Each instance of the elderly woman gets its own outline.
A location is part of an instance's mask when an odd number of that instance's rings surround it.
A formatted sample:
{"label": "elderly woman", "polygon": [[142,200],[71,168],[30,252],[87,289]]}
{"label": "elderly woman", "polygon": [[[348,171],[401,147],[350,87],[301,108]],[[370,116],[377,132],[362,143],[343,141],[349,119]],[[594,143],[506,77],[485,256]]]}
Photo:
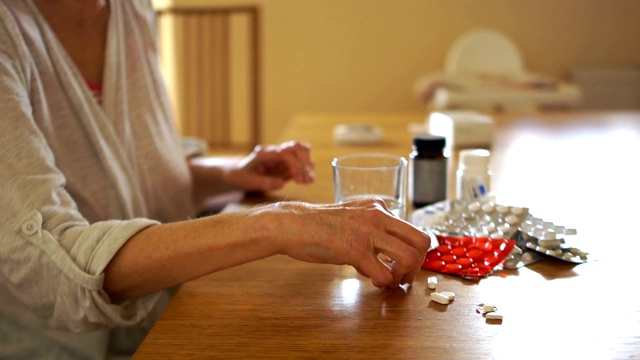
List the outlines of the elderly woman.
{"label": "elderly woman", "polygon": [[[429,236],[391,214],[381,200],[371,199],[343,204],[317,205],[287,202],[255,207],[244,211],[193,219],[192,193],[206,196],[228,189],[269,191],[281,188],[288,180],[303,184],[313,181],[309,147],[295,142],[258,148],[235,164],[184,159],[157,64],[154,13],[148,0],[1,0],[0,5],[0,112],[2,119],[0,149],[0,358],[102,358],[131,355],[169,298],[172,288],[186,281],[233,266],[278,254],[314,263],[350,264],[379,287],[395,287],[413,280],[429,247]],[[380,252],[393,259],[391,267],[377,258]]]}

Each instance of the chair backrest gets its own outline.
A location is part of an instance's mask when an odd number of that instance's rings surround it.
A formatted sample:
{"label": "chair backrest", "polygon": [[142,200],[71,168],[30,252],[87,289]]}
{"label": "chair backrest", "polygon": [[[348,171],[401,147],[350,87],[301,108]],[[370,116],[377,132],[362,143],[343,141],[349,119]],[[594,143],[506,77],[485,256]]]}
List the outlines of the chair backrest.
{"label": "chair backrest", "polygon": [[233,151],[243,152],[252,148],[260,142],[261,109],[260,104],[260,38],[259,7],[253,6],[220,7],[203,6],[199,7],[170,7],[157,9],[161,52],[161,63],[175,111],[181,135],[188,137],[197,137],[206,141],[210,150]]}
{"label": "chair backrest", "polygon": [[497,74],[508,74],[521,73],[525,72],[523,61],[519,51],[514,43],[505,35],[499,32],[488,29],[478,29],[466,33],[456,39],[448,51],[445,60],[445,71],[448,73],[474,73]]}

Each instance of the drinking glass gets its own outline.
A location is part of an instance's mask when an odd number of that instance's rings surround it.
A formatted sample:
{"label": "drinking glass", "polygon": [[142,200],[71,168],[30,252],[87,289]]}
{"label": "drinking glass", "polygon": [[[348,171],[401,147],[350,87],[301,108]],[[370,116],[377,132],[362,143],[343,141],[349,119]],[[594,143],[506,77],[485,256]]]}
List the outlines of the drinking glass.
{"label": "drinking glass", "polygon": [[338,203],[367,196],[376,196],[382,199],[393,214],[402,219],[406,217],[406,191],[407,161],[404,157],[382,154],[356,154],[334,158],[332,162],[334,186],[334,200]]}

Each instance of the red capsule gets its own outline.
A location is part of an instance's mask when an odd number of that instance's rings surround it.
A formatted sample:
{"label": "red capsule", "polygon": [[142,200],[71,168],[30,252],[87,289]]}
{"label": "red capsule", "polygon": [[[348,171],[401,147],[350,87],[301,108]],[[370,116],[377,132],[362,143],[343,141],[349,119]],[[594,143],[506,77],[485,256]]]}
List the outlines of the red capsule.
{"label": "red capsule", "polygon": [[440,259],[441,254],[437,251],[433,250],[427,253],[426,259],[431,260],[436,260]]}
{"label": "red capsule", "polygon": [[423,268],[434,271],[441,271],[445,266],[446,265],[444,261],[438,260],[434,260],[432,261],[428,261],[424,264]]}
{"label": "red capsule", "polygon": [[449,254],[441,256],[441,259],[446,263],[455,263],[455,262],[457,258],[456,256]]}
{"label": "red capsule", "polygon": [[483,252],[481,249],[475,248],[471,248],[467,253],[468,257],[469,257],[475,260],[479,260],[483,256]]}
{"label": "red capsule", "polygon": [[462,267],[460,264],[450,263],[448,264],[446,264],[443,271],[445,272],[452,273],[456,273],[456,274],[460,272],[461,269],[462,271]]}
{"label": "red capsule", "polygon": [[439,253],[443,254],[447,254],[450,253],[451,249],[451,247],[450,246],[445,244],[446,245],[439,245],[436,249]]}
{"label": "red capsule", "polygon": [[464,247],[464,248],[468,248],[474,244],[475,244],[476,240],[475,238],[471,237],[463,237],[460,241],[460,245]]}
{"label": "red capsule", "polygon": [[451,250],[451,254],[456,256],[457,257],[464,257],[467,255],[467,251],[463,248],[461,247],[457,247]]}
{"label": "red capsule", "polygon": [[487,256],[485,259],[485,263],[490,266],[494,266],[498,265],[501,261],[502,260],[495,256],[490,255],[492,256]]}
{"label": "red capsule", "polygon": [[493,244],[490,239],[486,238],[481,238],[477,240],[476,247],[486,252],[489,252],[493,250]]}
{"label": "red capsule", "polygon": [[464,268],[470,267],[473,262],[473,260],[467,257],[462,257],[464,258],[458,258],[456,261],[456,263],[461,265]]}

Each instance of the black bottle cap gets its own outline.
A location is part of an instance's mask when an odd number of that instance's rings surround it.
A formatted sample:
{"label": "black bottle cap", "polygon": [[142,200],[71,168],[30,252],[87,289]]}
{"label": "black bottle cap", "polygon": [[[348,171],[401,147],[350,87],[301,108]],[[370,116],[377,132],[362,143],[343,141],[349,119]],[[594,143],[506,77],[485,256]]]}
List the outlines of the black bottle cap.
{"label": "black bottle cap", "polygon": [[418,152],[425,151],[440,151],[444,149],[446,143],[446,139],[442,136],[432,135],[420,135],[414,137],[413,142],[414,146]]}

